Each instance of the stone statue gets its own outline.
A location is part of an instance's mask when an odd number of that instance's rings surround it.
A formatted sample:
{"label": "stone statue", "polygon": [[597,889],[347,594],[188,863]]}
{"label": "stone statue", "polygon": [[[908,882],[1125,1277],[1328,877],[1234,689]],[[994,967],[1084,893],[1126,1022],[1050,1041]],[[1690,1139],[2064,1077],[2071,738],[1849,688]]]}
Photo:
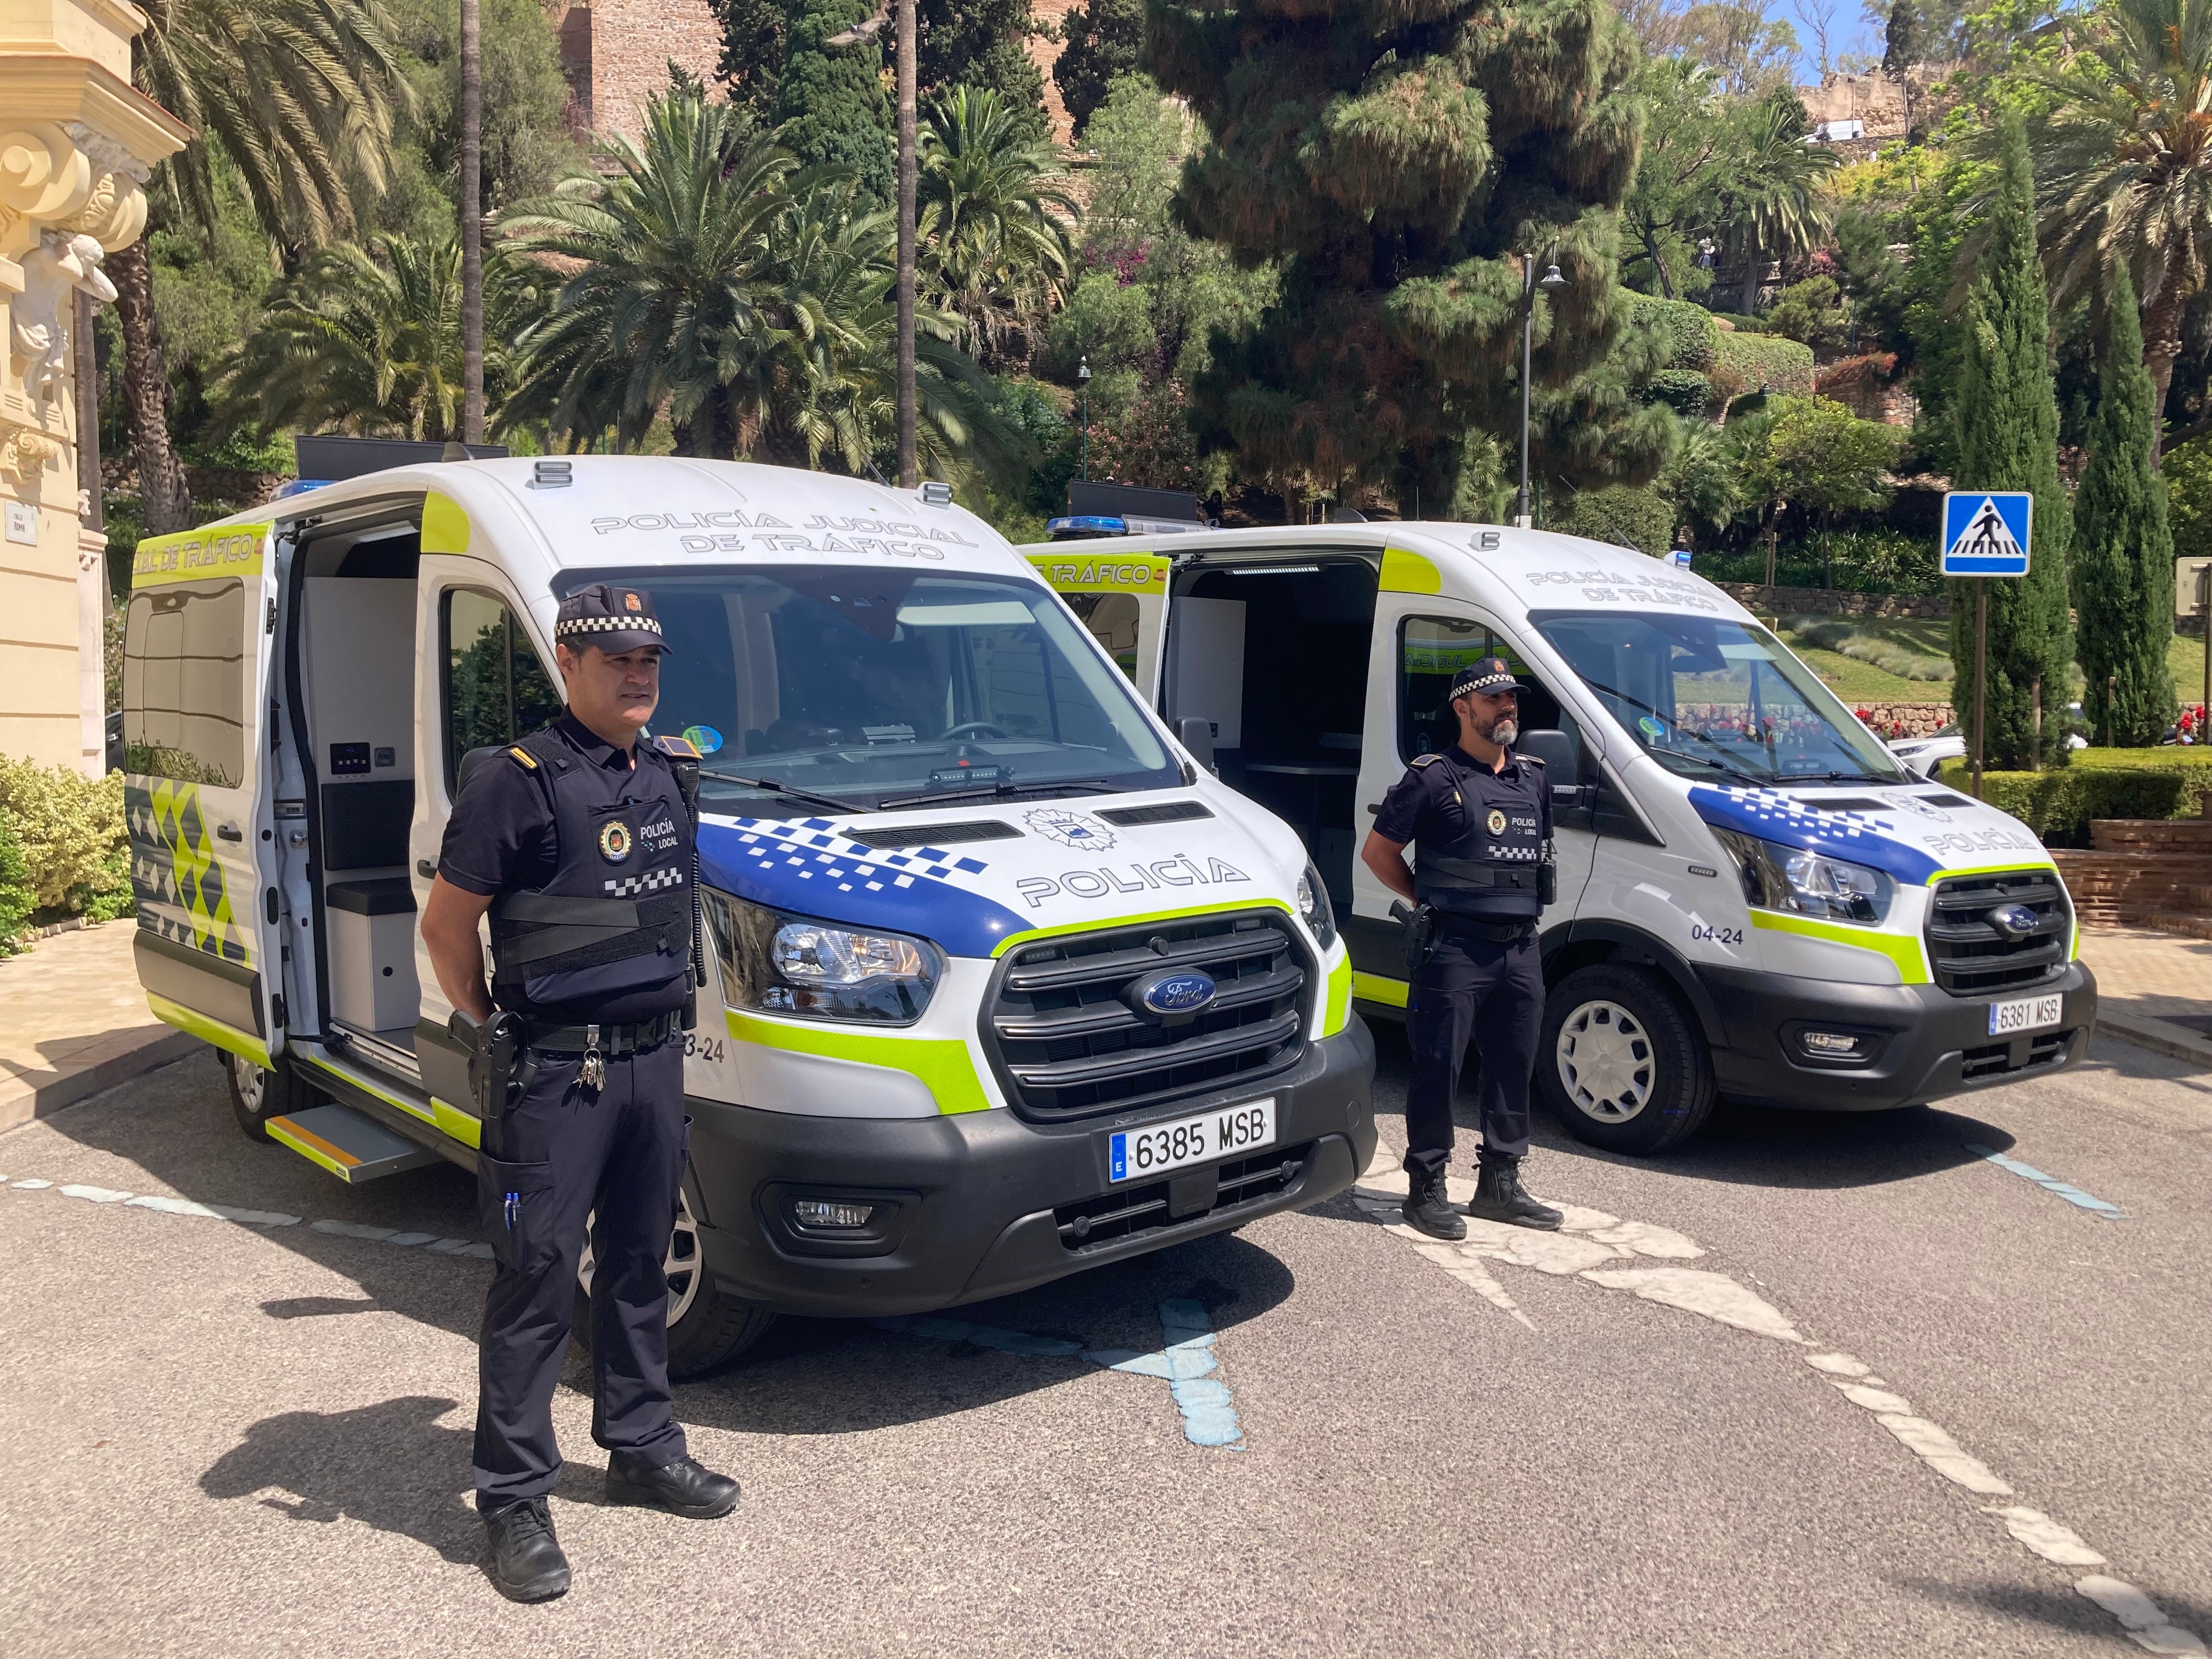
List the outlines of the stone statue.
{"label": "stone statue", "polygon": [[100,241],[87,233],[48,229],[20,262],[25,278],[24,290],[10,307],[13,320],[12,354],[24,361],[21,373],[25,393],[44,412],[65,384],[69,363],[68,315],[74,310],[74,295],[82,289],[100,302],[112,302],[118,295],[114,286],[100,267],[106,255]]}

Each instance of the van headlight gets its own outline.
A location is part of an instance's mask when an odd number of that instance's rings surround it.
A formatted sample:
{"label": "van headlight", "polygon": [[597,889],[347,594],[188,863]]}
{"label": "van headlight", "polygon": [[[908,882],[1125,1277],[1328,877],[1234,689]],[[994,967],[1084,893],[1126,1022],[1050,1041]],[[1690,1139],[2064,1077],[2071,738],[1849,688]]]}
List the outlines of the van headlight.
{"label": "van headlight", "polygon": [[1894,883],[1886,873],[1854,862],[1771,842],[1738,831],[1715,827],[1714,832],[1737,864],[1747,902],[1751,907],[1860,923],[1878,923],[1886,917],[1894,892]]}
{"label": "van headlight", "polygon": [[909,1024],[921,1018],[944,973],[944,957],[931,942],[902,934],[857,928],[755,904],[714,889],[702,887],[701,895],[720,966],[725,1000],[732,1008],[807,1018],[898,1024]]}
{"label": "van headlight", "polygon": [[1326,951],[1337,936],[1332,909],[1327,890],[1315,866],[1310,861],[1298,880],[1296,890],[1296,901],[1299,913],[1313,933],[1319,945]]}

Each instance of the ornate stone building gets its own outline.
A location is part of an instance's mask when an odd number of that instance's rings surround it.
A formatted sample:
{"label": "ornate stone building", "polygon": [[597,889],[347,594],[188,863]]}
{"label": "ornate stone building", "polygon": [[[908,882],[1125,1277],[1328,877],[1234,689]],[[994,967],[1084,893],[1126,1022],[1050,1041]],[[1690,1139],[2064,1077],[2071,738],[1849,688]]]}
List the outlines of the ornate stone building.
{"label": "ornate stone building", "polygon": [[103,623],[109,607],[103,534],[84,528],[76,457],[78,420],[75,361],[79,295],[112,301],[115,291],[100,269],[106,254],[134,241],[145,224],[143,185],[154,166],[182,147],[190,131],[131,85],[131,41],[148,19],[126,0],[0,0],[0,753],[100,771],[104,757]]}

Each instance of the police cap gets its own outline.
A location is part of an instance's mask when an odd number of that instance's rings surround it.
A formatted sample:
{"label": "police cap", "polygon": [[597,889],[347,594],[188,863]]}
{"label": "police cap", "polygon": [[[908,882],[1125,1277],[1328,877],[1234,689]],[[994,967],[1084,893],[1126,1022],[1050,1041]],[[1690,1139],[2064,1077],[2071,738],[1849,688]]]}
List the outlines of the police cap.
{"label": "police cap", "polygon": [[574,650],[590,645],[611,654],[651,647],[668,649],[650,594],[641,589],[596,582],[579,589],[563,599],[557,612],[553,638]]}
{"label": "police cap", "polygon": [[1451,684],[1447,701],[1453,702],[1472,694],[1492,695],[1526,688],[1502,658],[1489,655],[1460,670]]}

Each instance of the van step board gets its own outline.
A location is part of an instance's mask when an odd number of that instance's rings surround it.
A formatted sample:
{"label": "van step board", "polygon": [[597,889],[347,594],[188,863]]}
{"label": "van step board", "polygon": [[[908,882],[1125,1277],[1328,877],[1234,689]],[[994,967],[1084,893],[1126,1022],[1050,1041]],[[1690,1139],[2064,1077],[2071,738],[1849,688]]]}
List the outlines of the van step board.
{"label": "van step board", "polygon": [[438,1154],[389,1130],[350,1107],[332,1103],[268,1119],[265,1125],[271,1137],[351,1185],[440,1162]]}

